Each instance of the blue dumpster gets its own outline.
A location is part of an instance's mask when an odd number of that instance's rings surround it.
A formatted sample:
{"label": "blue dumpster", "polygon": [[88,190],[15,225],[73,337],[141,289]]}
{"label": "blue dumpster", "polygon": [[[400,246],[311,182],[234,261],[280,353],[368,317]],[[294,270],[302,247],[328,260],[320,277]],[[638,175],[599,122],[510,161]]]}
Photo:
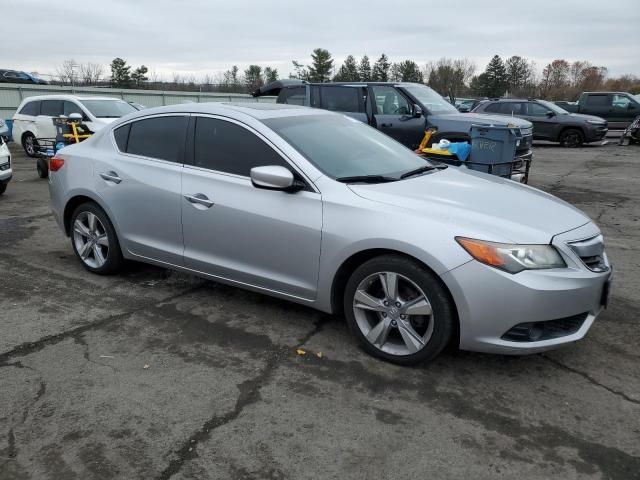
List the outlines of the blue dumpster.
{"label": "blue dumpster", "polygon": [[471,150],[470,157],[466,163],[466,166],[471,169],[504,177],[511,178],[512,171],[514,166],[514,159],[517,145],[522,138],[519,129],[501,126],[472,125],[470,130],[471,144]]}

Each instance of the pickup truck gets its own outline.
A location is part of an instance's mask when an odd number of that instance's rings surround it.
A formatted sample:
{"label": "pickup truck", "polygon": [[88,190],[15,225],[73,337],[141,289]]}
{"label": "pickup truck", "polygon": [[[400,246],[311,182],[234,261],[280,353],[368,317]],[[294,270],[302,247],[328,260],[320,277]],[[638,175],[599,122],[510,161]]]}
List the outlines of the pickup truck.
{"label": "pickup truck", "polygon": [[597,116],[607,120],[610,129],[625,129],[640,113],[640,102],[637,97],[625,92],[584,92],[580,96],[577,102],[554,102],[559,106],[571,113],[577,113]]}
{"label": "pickup truck", "polygon": [[516,150],[516,160],[528,160],[532,158],[531,146],[533,135],[533,125],[526,120],[496,115],[461,113],[441,96],[425,85],[416,83],[368,82],[343,83],[339,82],[317,83],[310,83],[300,80],[289,79],[272,82],[253,92],[254,97],[270,95],[277,96],[277,103],[298,105],[324,109],[342,113],[372,126],[385,133],[411,149],[416,149],[424,136],[425,129],[436,127],[437,133],[431,137],[430,143],[436,143],[444,138],[451,141],[469,141],[469,133],[472,125],[510,126],[519,130],[522,137]]}

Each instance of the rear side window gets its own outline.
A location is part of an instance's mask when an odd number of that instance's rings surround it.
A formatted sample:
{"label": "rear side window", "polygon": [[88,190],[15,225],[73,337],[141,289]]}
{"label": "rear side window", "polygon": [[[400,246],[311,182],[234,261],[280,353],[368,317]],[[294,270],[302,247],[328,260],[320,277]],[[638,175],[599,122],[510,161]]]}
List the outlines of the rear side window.
{"label": "rear side window", "polygon": [[40,114],[40,108],[41,102],[39,101],[32,101],[27,103],[26,103],[20,111],[19,113],[25,115],[29,115],[36,116]]}
{"label": "rear side window", "polygon": [[586,105],[593,107],[607,107],[611,105],[608,95],[587,95],[586,101]]}
{"label": "rear side window", "polygon": [[184,142],[188,120],[187,116],[165,116],[141,120],[131,123],[126,150],[127,153],[174,162],[182,163],[182,155],[184,147]]}
{"label": "rear side window", "polygon": [[298,105],[304,106],[306,91],[306,87],[298,87],[294,88],[286,88],[282,89],[280,93],[277,101],[278,103]]}
{"label": "rear side window", "polygon": [[63,114],[63,100],[43,100],[41,104],[41,109],[40,114],[46,116],[50,116],[55,117],[59,116]]}
{"label": "rear side window", "polygon": [[250,171],[253,167],[274,165],[283,166],[291,170],[291,168],[287,163],[277,152],[254,133],[236,124],[222,120],[203,117],[199,117],[196,122],[194,146],[194,166],[244,176],[250,176]]}
{"label": "rear side window", "polygon": [[130,123],[125,125],[114,130],[114,138],[118,147],[121,152],[127,152],[127,147],[128,139],[131,125]]}
{"label": "rear side window", "polygon": [[345,87],[325,87],[321,89],[321,108],[332,111],[347,112],[358,112],[362,111],[361,106],[361,96],[359,88]]}

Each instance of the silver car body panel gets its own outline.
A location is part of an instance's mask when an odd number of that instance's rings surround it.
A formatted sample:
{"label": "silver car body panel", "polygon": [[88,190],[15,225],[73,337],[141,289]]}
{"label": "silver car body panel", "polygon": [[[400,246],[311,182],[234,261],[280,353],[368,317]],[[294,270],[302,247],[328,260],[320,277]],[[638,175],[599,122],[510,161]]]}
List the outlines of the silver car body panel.
{"label": "silver car body panel", "polygon": [[[247,177],[118,153],[110,127],[98,132],[91,139],[60,151],[66,166],[49,176],[52,206],[55,217],[63,227],[65,206],[77,194],[94,199],[109,214],[121,242],[124,256],[186,271],[302,303],[330,313],[334,310],[333,283],[340,268],[351,256],[370,250],[396,251],[417,259],[439,276],[456,304],[460,323],[460,347],[471,350],[508,353],[524,353],[545,350],[583,337],[599,312],[601,292],[611,272],[591,272],[567,243],[600,235],[598,228],[581,211],[546,193],[497,177],[460,169],[433,171],[401,181],[378,184],[342,184],[325,175],[260,120],[284,116],[336,114],[320,110],[280,105],[189,104],[143,110],[118,120],[115,126],[162,113],[214,116],[238,123],[267,141],[306,181],[310,189],[293,193],[256,189]],[[553,244],[565,260],[568,268],[524,271],[513,275],[477,262],[454,240],[458,236],[521,244]],[[545,341],[516,342],[500,339],[508,329],[522,322],[552,320],[581,313],[589,313],[578,333]],[[202,193],[210,203],[193,203],[184,197]],[[123,182],[114,183],[99,176],[105,172],[117,173]]]}

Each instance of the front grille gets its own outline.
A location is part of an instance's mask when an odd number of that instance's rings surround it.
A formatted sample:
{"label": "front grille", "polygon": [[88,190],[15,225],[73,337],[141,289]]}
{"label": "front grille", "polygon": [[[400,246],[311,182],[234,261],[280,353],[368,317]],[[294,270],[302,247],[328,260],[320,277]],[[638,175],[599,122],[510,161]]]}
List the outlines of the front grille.
{"label": "front grille", "polygon": [[8,162],[4,163],[5,164],[0,164],[0,171],[5,171],[11,168],[11,162],[9,158]]}
{"label": "front grille", "polygon": [[541,341],[571,335],[577,332],[582,326],[588,315],[586,312],[581,314],[554,320],[535,322],[528,322],[519,324],[513,327],[504,334],[501,338],[505,340],[517,342],[524,342]]}
{"label": "front grille", "polygon": [[585,266],[590,270],[596,272],[605,272],[609,270],[609,268],[606,264],[604,256],[604,243],[602,234],[582,240],[568,243],[569,247],[579,256]]}

